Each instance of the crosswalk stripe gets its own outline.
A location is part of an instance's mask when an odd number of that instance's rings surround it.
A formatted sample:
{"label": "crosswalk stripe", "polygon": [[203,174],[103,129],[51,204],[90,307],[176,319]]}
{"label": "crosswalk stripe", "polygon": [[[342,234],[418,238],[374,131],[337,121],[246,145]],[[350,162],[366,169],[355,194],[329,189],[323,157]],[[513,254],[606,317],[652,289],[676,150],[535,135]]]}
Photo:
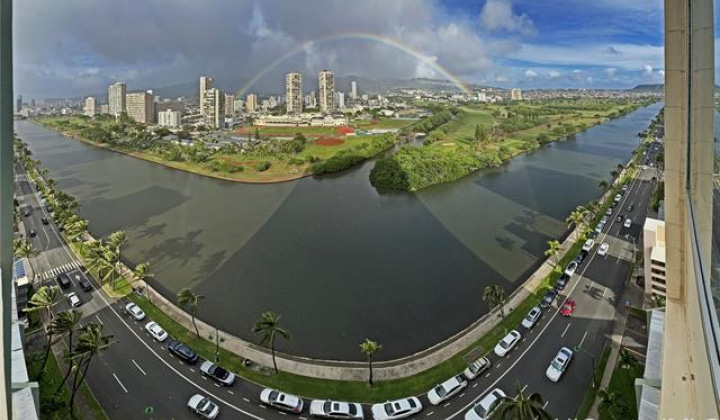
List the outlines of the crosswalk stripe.
{"label": "crosswalk stripe", "polygon": [[69,263],[66,263],[59,267],[52,267],[51,269],[44,271],[41,277],[41,280],[45,280],[53,278],[62,273],[65,273],[77,269],[81,268],[81,264],[78,260],[74,260]]}

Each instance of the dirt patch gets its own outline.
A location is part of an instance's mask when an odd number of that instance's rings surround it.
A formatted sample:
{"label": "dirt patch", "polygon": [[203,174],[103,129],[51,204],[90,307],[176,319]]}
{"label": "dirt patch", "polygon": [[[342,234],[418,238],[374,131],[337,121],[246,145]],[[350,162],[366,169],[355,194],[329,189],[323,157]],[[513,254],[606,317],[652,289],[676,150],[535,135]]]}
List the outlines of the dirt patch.
{"label": "dirt patch", "polygon": [[254,166],[260,162],[256,160],[252,161],[237,161],[229,157],[219,157],[218,159],[236,167],[250,167]]}
{"label": "dirt patch", "polygon": [[314,142],[316,145],[325,146],[336,146],[341,145],[345,142],[341,139],[332,137],[326,137],[319,139]]}

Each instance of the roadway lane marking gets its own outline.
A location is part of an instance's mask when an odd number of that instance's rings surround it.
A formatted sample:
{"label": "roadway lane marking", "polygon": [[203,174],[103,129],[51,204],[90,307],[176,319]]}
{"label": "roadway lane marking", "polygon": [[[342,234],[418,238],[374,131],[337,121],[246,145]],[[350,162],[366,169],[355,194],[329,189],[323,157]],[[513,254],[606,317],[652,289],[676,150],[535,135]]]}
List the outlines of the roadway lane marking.
{"label": "roadway lane marking", "polygon": [[522,392],[524,393],[528,386],[527,384],[521,389],[521,393]]}
{"label": "roadway lane marking", "polygon": [[548,406],[549,402],[550,401],[546,401],[542,408],[544,409]]}
{"label": "roadway lane marking", "polygon": [[242,398],[245,402],[250,403],[250,400],[247,398],[244,397]]}
{"label": "roadway lane marking", "polygon": [[587,335],[587,330],[583,335],[583,336],[578,346],[578,347],[582,347],[582,345]]}
{"label": "roadway lane marking", "polygon": [[449,402],[445,404],[444,403],[443,407],[447,407],[452,403],[450,402]]}
{"label": "roadway lane marking", "polygon": [[287,415],[287,413],[280,411],[277,412],[282,415]]}
{"label": "roadway lane marking", "polygon": [[258,404],[258,406],[264,409],[267,409],[267,407],[261,404]]}
{"label": "roadway lane marking", "polygon": [[564,337],[572,323],[570,321],[566,327],[561,335],[561,338],[565,338]]}
{"label": "roadway lane marking", "polygon": [[197,372],[192,368],[190,368],[188,369],[194,373]]}
{"label": "roadway lane marking", "polygon": [[476,388],[478,385],[478,383],[474,383],[476,384],[473,384],[472,388]]}
{"label": "roadway lane marking", "polygon": [[426,413],[427,418],[428,417],[434,414],[434,410],[433,412]]}
{"label": "roadway lane marking", "polygon": [[234,392],[229,390],[227,390],[228,393],[232,395],[234,395]]}
{"label": "roadway lane marking", "polygon": [[142,369],[134,359],[131,359],[132,362],[137,368],[144,376],[147,376],[146,372]]}
{"label": "roadway lane marking", "polygon": [[100,324],[104,326],[104,324],[102,320],[101,319],[98,314],[94,315],[96,316],[96,318],[100,323]]}
{"label": "roadway lane marking", "polygon": [[115,373],[112,374],[115,379],[127,395],[128,391],[127,389],[119,379]]}
{"label": "roadway lane marking", "polygon": [[459,398],[461,398],[466,394],[464,393],[463,393],[459,395]]}

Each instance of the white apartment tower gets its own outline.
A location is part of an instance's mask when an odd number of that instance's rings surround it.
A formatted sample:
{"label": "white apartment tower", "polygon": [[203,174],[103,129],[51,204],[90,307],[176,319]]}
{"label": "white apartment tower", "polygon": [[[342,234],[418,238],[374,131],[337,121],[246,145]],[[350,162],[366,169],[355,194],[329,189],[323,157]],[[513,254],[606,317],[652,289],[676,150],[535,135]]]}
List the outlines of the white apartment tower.
{"label": "white apartment tower", "polygon": [[336,95],[336,103],[337,107],[339,110],[343,110],[345,107],[345,94],[342,92],[337,92]]}
{"label": "white apartment tower", "polygon": [[323,70],[318,74],[319,96],[319,100],[320,112],[328,114],[334,112],[334,101],[335,97],[334,92],[335,90],[334,77],[332,72],[328,70]]}
{"label": "white apartment tower", "polygon": [[87,97],[84,102],[83,114],[88,117],[92,117],[98,114],[98,109],[96,99],[93,97]]}
{"label": "white apartment tower", "polygon": [[225,116],[231,117],[234,116],[235,110],[235,95],[229,94],[225,94],[224,103]]}
{"label": "white apartment tower", "polygon": [[154,122],[154,98],[152,94],[148,92],[134,92],[126,95],[126,108],[128,116],[139,123],[150,124]]}
{"label": "white apartment tower", "polygon": [[172,109],[168,109],[158,113],[158,125],[165,127],[179,127],[181,123],[181,119],[180,112],[171,110]]}
{"label": "white apartment tower", "polygon": [[288,114],[298,114],[302,113],[303,109],[302,82],[302,74],[295,72],[291,72],[286,75],[285,85],[286,89],[286,105]]}
{"label": "white apartment tower", "polygon": [[352,81],[351,84],[351,88],[350,97],[354,102],[357,98],[357,85],[356,81]]}
{"label": "white apartment tower", "polygon": [[246,98],[246,113],[255,113],[258,107],[258,98],[256,94],[248,94]]}
{"label": "white apartment tower", "polygon": [[205,116],[205,108],[204,108],[206,92],[214,87],[214,78],[203,76],[201,76],[199,80],[199,101],[200,111],[201,115]]}
{"label": "white apartment tower", "polygon": [[216,88],[212,88],[204,92],[203,110],[205,110],[204,119],[205,124],[216,129],[222,128],[224,126],[225,112],[225,108],[224,104],[225,100],[225,94],[220,90]]}
{"label": "white apartment tower", "polygon": [[125,112],[126,112],[126,84],[122,82],[118,82],[109,86],[108,91],[108,113],[113,116],[117,116]]}
{"label": "white apartment tower", "polygon": [[513,89],[511,89],[511,100],[515,100],[519,101],[523,99],[522,97],[522,93],[521,89],[515,88]]}

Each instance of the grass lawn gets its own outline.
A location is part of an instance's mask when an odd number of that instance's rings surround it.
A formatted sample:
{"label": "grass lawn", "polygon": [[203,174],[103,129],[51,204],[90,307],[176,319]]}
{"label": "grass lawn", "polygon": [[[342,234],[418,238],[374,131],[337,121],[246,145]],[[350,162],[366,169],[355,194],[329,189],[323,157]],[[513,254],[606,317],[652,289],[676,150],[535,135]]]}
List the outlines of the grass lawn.
{"label": "grass lawn", "polygon": [[306,136],[311,136],[315,137],[320,136],[339,135],[335,127],[301,127],[255,126],[245,126],[237,129],[235,133],[245,135],[250,134],[254,135],[258,129],[262,138],[275,136],[286,137],[294,137],[295,133],[300,133]]}
{"label": "grass lawn", "polygon": [[643,371],[643,365],[637,364],[628,368],[622,368],[618,366],[614,369],[610,382],[606,391],[609,394],[615,393],[619,399],[618,403],[619,407],[614,409],[601,405],[599,411],[599,416],[600,420],[609,420],[632,419],[637,418],[637,412],[635,390],[634,382],[636,378],[642,377]]}
{"label": "grass lawn", "polygon": [[[589,386],[582,399],[577,411],[576,418],[581,419],[586,419],[591,409],[597,394],[597,389],[591,386]],[[594,377],[595,384],[600,384],[602,380],[603,374],[607,364],[611,349],[608,345],[603,350],[603,351],[598,364],[595,368]]]}
{"label": "grass lawn", "polygon": [[351,125],[357,128],[362,129],[368,130],[373,129],[399,129],[405,127],[414,123],[418,121],[418,119],[402,119],[382,117],[375,120],[357,120],[352,122]]}

